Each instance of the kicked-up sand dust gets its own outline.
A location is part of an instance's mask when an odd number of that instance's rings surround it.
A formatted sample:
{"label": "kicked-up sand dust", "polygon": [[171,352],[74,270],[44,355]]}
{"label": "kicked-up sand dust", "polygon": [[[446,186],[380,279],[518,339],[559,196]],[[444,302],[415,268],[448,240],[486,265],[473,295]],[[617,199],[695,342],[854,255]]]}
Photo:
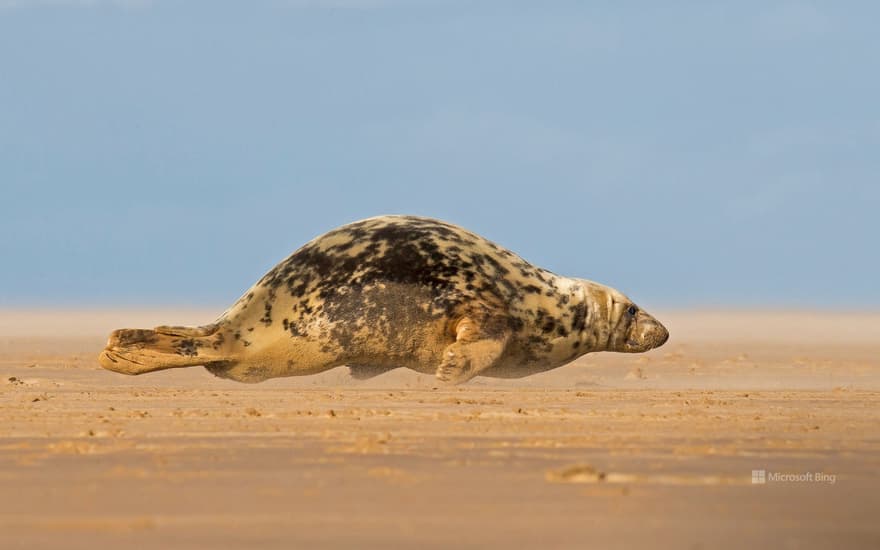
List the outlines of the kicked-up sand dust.
{"label": "kicked-up sand dust", "polygon": [[390,548],[510,547],[519,548],[880,548],[880,315],[867,313],[671,312],[659,316],[673,334],[666,346],[644,355],[590,354],[563,368],[520,380],[477,379],[461,387],[439,387],[432,378],[401,369],[364,382],[352,381],[343,367],[320,375],[247,385],[215,378],[200,367],[129,377],[102,370],[95,359],[111,328],[209,322],[217,311],[0,311],[0,548]]}

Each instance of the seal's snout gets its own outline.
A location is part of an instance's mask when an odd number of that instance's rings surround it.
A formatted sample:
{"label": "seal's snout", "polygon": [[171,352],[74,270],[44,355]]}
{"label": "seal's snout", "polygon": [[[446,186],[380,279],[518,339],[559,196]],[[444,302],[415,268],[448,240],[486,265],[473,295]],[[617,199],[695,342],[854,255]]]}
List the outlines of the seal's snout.
{"label": "seal's snout", "polygon": [[663,325],[658,322],[659,327],[662,331],[658,342],[655,347],[659,347],[663,345],[668,341],[669,337],[669,331]]}
{"label": "seal's snout", "polygon": [[652,316],[641,311],[641,315],[636,324],[636,331],[642,348],[638,351],[646,351],[657,348],[665,344],[669,337],[669,333],[665,326]]}
{"label": "seal's snout", "polygon": [[636,353],[648,351],[659,347],[666,343],[669,337],[669,332],[657,319],[643,311],[639,310],[628,324],[626,330],[626,337],[622,344],[611,348],[617,351],[632,353]]}

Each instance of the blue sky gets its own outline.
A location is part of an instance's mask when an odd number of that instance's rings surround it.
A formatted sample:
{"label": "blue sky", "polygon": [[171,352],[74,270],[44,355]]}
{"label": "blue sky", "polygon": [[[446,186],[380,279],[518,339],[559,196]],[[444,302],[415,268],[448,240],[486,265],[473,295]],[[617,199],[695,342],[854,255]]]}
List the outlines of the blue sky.
{"label": "blue sky", "polygon": [[545,268],[614,285],[645,306],[835,307],[876,309],[880,304],[878,239],[880,195],[880,33],[880,4],[869,2],[557,2],[389,0],[297,0],[260,2],[0,0],[0,307],[39,305],[227,305],[284,256],[316,235],[346,222],[382,213],[411,213],[448,219],[483,234]]}

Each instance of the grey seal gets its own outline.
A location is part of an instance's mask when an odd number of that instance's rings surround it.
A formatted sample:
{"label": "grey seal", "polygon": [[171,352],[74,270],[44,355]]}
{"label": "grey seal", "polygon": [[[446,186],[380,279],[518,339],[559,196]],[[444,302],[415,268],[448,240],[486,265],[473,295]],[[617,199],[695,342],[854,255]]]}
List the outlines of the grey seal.
{"label": "grey seal", "polygon": [[391,215],[371,218],[344,225],[310,241],[274,267],[213,323],[198,327],[159,326],[154,329],[122,329],[114,331],[98,360],[104,368],[129,375],[164,369],[202,365],[217,376],[244,382],[257,382],[276,377],[312,374],[347,364],[355,377],[366,378],[400,366],[435,375],[441,381],[460,384],[476,376],[519,377],[559,367],[591,351],[642,352],[664,345],[669,335],[665,327],[621,292],[589,280],[561,276],[535,266],[505,248],[453,224],[424,217]]}

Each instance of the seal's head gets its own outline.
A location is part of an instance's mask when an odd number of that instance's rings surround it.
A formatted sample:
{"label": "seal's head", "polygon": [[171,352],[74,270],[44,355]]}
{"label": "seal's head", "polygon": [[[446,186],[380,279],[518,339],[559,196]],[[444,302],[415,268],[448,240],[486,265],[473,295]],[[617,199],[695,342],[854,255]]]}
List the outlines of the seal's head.
{"label": "seal's head", "polygon": [[[669,339],[669,332],[657,319],[643,310],[625,295],[610,287],[589,281],[582,281],[587,294],[591,299],[597,315],[601,318],[601,322],[596,321],[596,327],[602,327],[596,332],[597,344],[607,351],[631,353],[641,353],[661,346]],[[600,342],[605,342],[604,347]]]}
{"label": "seal's head", "polygon": [[613,318],[617,318],[617,323],[612,329],[608,344],[608,351],[632,353],[644,352],[661,346],[668,340],[669,332],[656,318],[642,310],[632,302],[627,301],[620,303],[615,303]]}

